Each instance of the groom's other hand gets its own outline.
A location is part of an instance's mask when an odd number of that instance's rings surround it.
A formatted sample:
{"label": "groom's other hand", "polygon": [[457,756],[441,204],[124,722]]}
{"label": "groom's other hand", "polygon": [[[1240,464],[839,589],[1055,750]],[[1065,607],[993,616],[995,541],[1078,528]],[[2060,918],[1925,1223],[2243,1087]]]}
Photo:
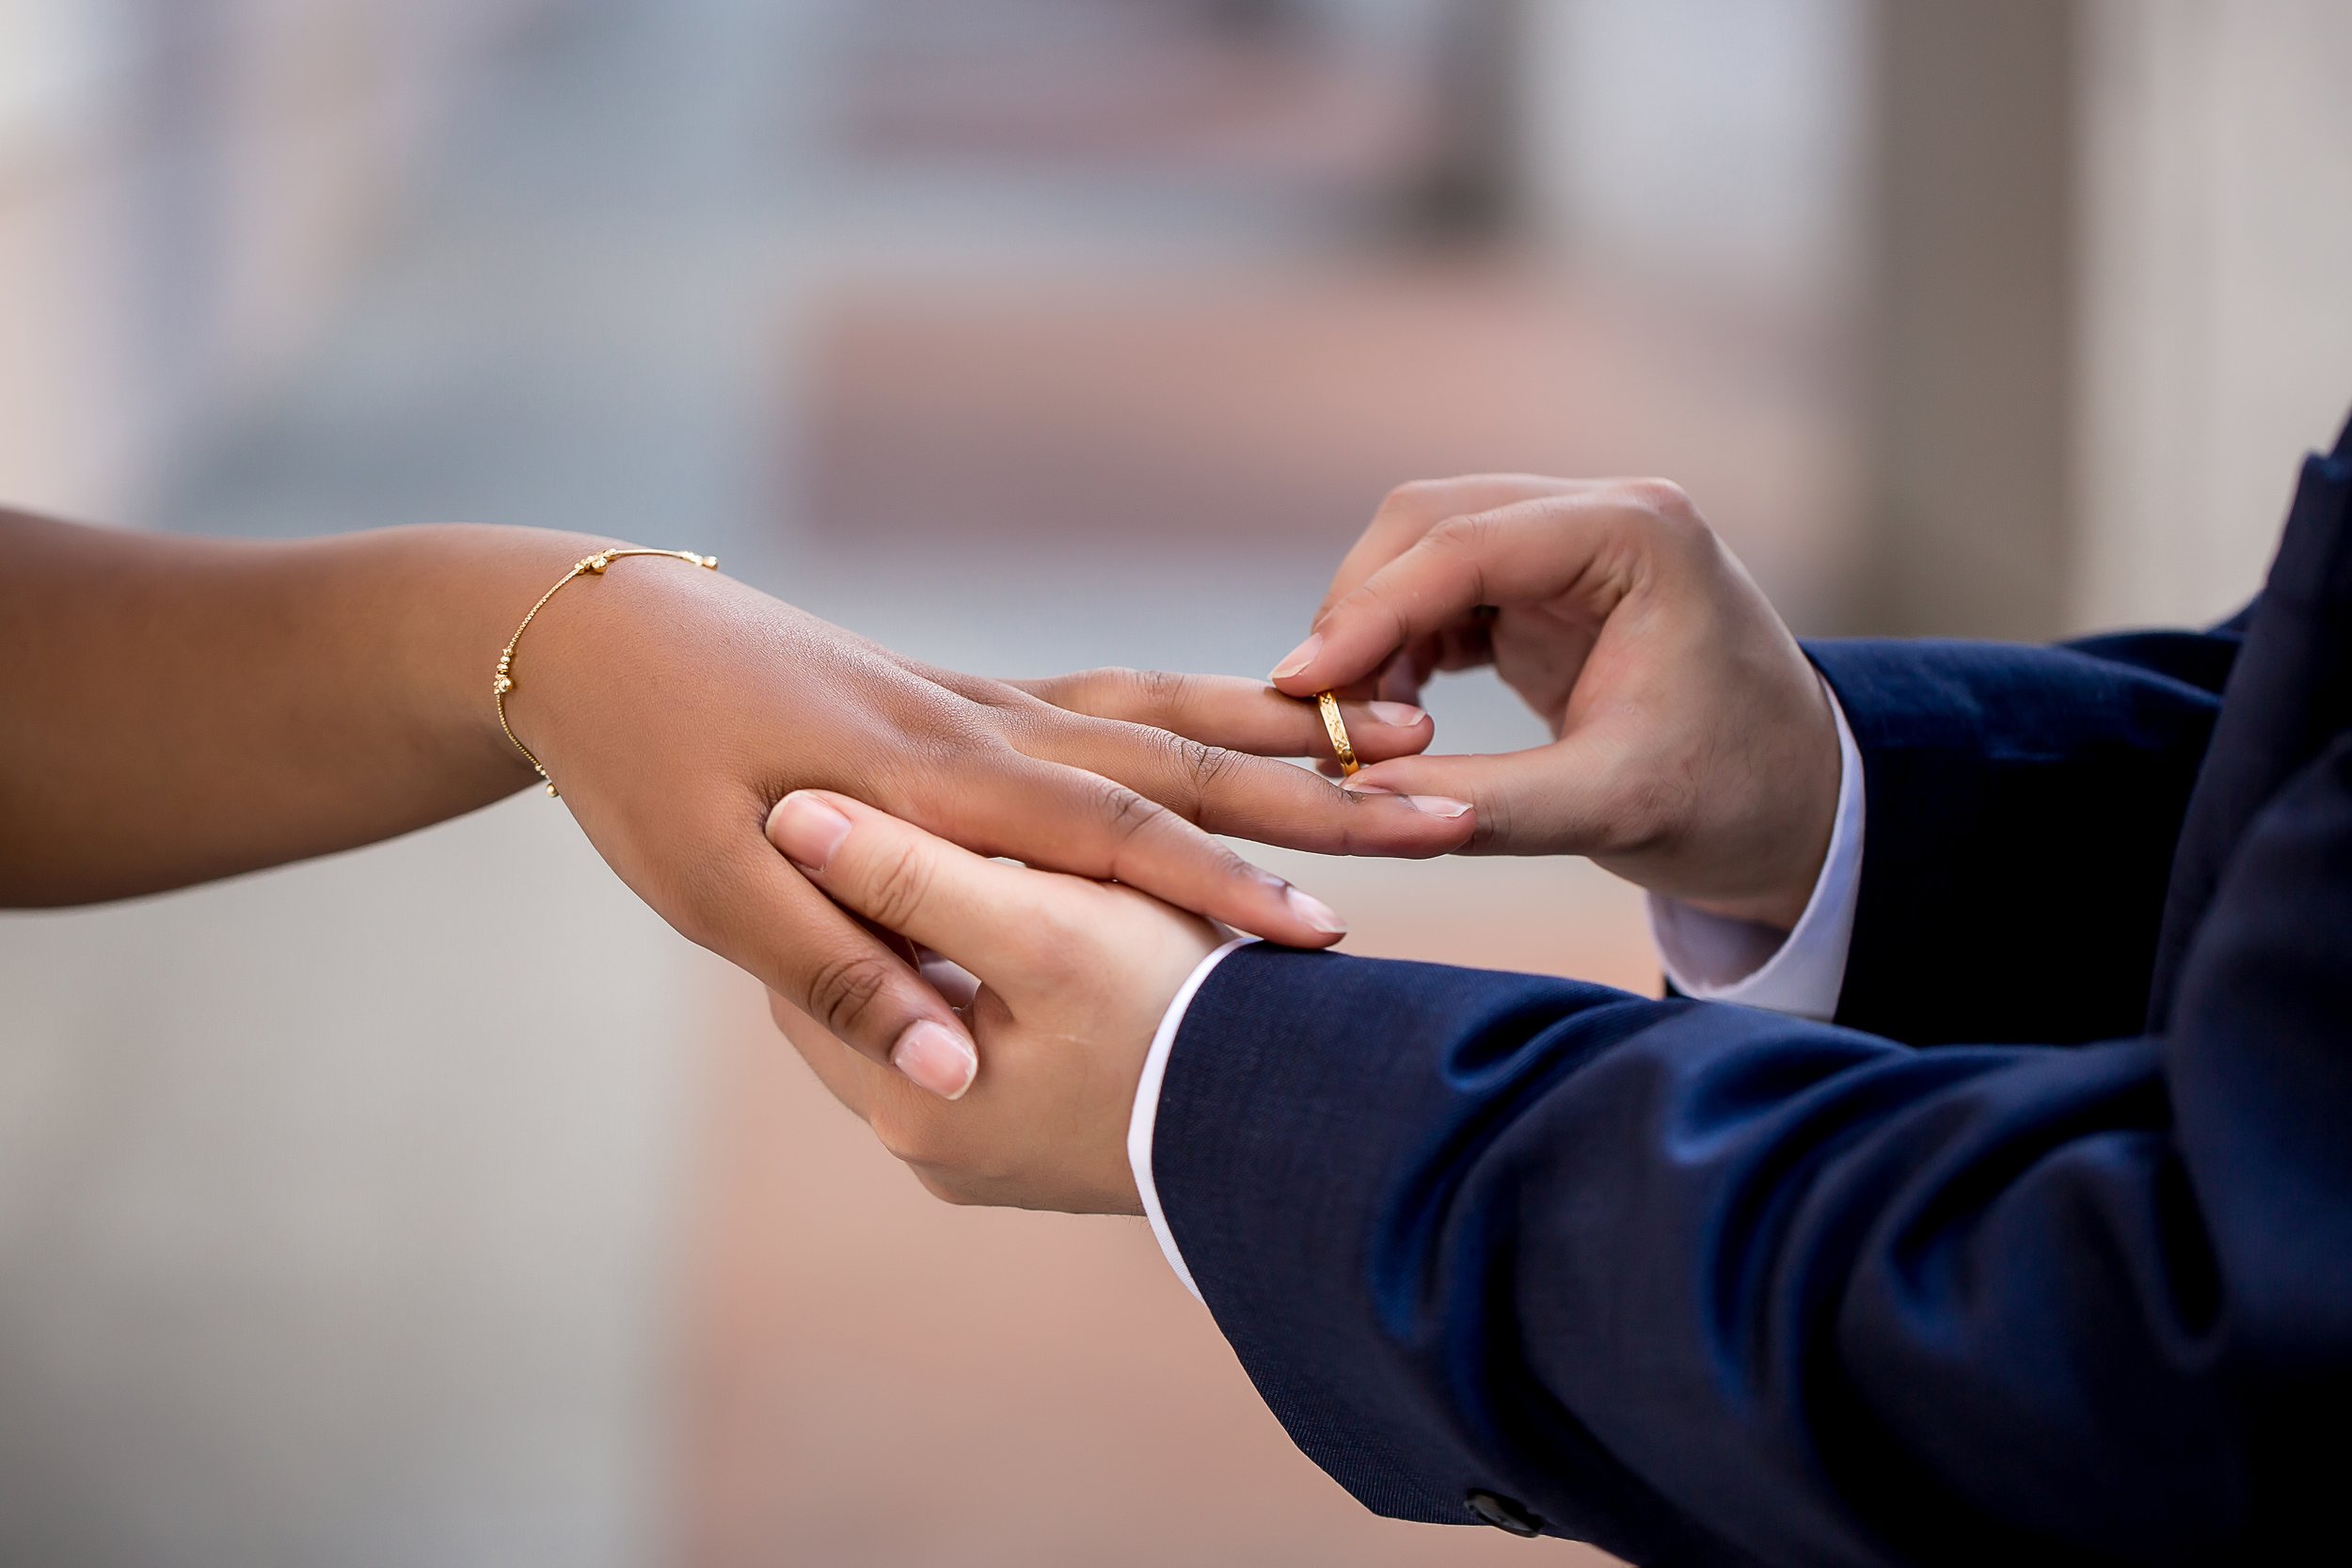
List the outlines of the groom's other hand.
{"label": "groom's other hand", "polygon": [[1351,790],[1452,797],[1474,804],[1473,851],[1585,854],[1638,884],[1720,913],[1788,928],[1802,912],[1829,846],[1840,775],[1836,719],[1819,676],[1760,591],[1678,487],[1661,480],[1579,481],[1491,474],[1406,485],[1391,494],[1340,567],[1306,641],[1274,670],[1275,686],[1295,697],[1327,689],[1411,703],[1431,673],[1489,664],[1552,729],[1552,744],[1499,756],[1404,756],[1369,767],[1347,783]]}
{"label": "groom's other hand", "polygon": [[771,994],[774,1019],[821,1079],[935,1195],[950,1201],[1083,1212],[1140,1212],[1124,1141],[1143,1063],[1162,1016],[1195,966],[1219,944],[1221,933],[1211,924],[1134,890],[986,859],[841,795],[803,790],[786,797],[769,821],[771,842],[842,907],[938,956],[925,970],[960,1005],[983,1063],[969,1090],[954,1104],[925,1092],[835,1037],[782,997]]}

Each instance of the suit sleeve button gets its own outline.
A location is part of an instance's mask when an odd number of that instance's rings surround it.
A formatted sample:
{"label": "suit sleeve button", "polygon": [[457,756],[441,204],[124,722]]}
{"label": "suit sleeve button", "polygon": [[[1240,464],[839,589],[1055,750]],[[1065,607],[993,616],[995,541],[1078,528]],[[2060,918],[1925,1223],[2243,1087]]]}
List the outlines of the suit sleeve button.
{"label": "suit sleeve button", "polygon": [[1475,1516],[1485,1523],[1518,1536],[1535,1537],[1541,1532],[1544,1523],[1542,1519],[1515,1499],[1484,1489],[1471,1489],[1466,1496],[1467,1506]]}

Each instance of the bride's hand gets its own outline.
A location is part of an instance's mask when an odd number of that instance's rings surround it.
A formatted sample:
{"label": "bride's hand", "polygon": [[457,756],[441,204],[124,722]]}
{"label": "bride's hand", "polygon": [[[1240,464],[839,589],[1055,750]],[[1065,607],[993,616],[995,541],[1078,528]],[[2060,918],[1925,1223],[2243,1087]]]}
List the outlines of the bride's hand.
{"label": "bride's hand", "polygon": [[[836,789],[980,853],[1132,886],[1243,930],[1302,947],[1329,945],[1345,927],[1324,904],[1236,856],[1209,834],[1224,832],[1311,850],[1409,856],[1446,853],[1470,836],[1472,819],[1455,803],[1350,795],[1302,768],[1249,753],[1320,754],[1325,743],[1314,708],[1248,681],[1099,672],[1023,688],[918,665],[729,578],[654,561],[633,561],[558,593],[520,643],[508,711],[516,734],[541,759],[591,841],[632,889],[683,934],[753,973],[866,1054],[950,1099],[970,1084],[977,1059],[964,1024],[896,949],[838,909],[775,851],[762,832],[771,808],[795,788]],[[1432,731],[1418,710],[1349,705],[1353,742],[1370,760],[1421,751]]]}

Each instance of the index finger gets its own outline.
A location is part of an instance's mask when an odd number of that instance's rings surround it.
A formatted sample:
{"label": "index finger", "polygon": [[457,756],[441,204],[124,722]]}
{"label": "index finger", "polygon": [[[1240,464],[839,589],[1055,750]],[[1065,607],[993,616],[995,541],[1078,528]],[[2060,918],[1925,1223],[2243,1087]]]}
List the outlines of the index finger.
{"label": "index finger", "polygon": [[1598,571],[1618,526],[1640,518],[1636,504],[1597,493],[1542,497],[1446,519],[1339,600],[1317,624],[1314,635],[1279,668],[1274,683],[1283,691],[1301,696],[1364,679],[1414,641],[1438,633],[1477,606],[1552,598],[1584,582],[1604,601],[1613,588]]}
{"label": "index finger", "polygon": [[1411,482],[1390,492],[1359,539],[1343,559],[1314,615],[1318,623],[1334,605],[1448,517],[1487,511],[1523,499],[1575,491],[1591,483],[1519,473],[1467,475],[1442,480]]}
{"label": "index finger", "polygon": [[842,907],[980,975],[1031,962],[1029,928],[1050,916],[1038,872],[984,857],[871,806],[831,791],[799,790],[783,797],[769,817],[768,837],[807,878]]}
{"label": "index finger", "polygon": [[931,1092],[951,1100],[961,1094],[977,1069],[977,1053],[967,1027],[952,1008],[889,943],[860,925],[755,838],[739,850],[714,858],[697,869],[696,916],[682,930],[821,1021],[830,1031],[874,1061],[888,1063]]}

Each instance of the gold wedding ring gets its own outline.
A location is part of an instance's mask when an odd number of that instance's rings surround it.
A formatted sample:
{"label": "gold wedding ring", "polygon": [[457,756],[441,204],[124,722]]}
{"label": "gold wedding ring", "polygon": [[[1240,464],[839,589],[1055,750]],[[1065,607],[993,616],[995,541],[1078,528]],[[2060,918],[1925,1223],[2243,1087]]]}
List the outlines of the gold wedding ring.
{"label": "gold wedding ring", "polygon": [[1333,690],[1325,690],[1317,694],[1317,701],[1327,732],[1343,776],[1353,776],[1360,767],[1344,724],[1339,702]]}

